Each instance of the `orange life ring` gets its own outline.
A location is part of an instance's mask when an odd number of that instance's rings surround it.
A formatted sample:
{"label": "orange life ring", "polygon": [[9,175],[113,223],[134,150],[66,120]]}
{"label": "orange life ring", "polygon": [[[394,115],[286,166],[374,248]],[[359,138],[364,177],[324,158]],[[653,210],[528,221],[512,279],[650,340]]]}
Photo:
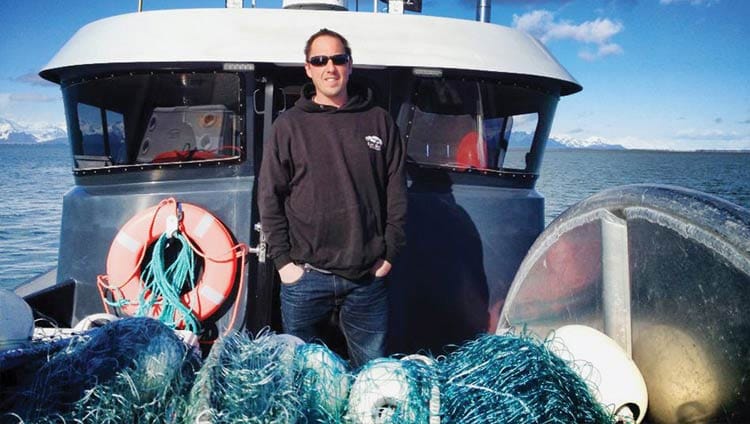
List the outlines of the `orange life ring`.
{"label": "orange life ring", "polygon": [[[179,231],[187,237],[204,261],[202,274],[198,276],[194,288],[181,297],[182,302],[189,307],[200,321],[204,321],[219,309],[231,293],[237,273],[237,248],[230,233],[220,220],[204,209],[188,203],[180,203],[182,217],[179,223]],[[169,199],[175,207],[165,207],[165,201],[132,217],[120,230],[111,244],[106,264],[108,287],[116,300],[128,300],[120,309],[126,314],[133,316],[138,308],[138,300],[144,284],[140,277],[143,265],[145,250],[155,242],[166,230],[168,217],[176,215],[176,203],[173,199]],[[151,315],[157,317],[161,308],[157,303],[151,311]]]}
{"label": "orange life ring", "polygon": [[470,131],[462,137],[457,150],[456,156],[456,160],[461,167],[470,167],[482,169],[487,168],[486,163],[487,153],[485,144],[480,142],[479,134],[475,131]]}

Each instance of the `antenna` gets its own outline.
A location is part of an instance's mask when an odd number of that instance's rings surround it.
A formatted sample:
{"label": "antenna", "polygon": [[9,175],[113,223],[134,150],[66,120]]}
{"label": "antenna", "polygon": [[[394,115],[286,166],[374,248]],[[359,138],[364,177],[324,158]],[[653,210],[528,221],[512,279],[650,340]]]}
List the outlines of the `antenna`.
{"label": "antenna", "polygon": [[477,9],[476,20],[482,22],[486,22],[486,23],[490,22],[491,18],[491,0],[477,0]]}

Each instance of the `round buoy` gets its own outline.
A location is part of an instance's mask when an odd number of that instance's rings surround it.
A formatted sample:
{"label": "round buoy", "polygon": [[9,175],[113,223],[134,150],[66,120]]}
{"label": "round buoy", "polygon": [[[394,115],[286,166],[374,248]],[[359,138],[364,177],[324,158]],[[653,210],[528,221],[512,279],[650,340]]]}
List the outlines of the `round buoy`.
{"label": "round buoy", "polygon": [[296,336],[289,334],[275,334],[271,337],[279,344],[280,353],[279,351],[279,362],[286,368],[291,369],[294,363],[294,359],[296,354],[296,348],[305,344],[303,340]]}
{"label": "round buoy", "polygon": [[[395,359],[382,358],[373,360],[366,364],[358,374],[352,386],[349,398],[348,415],[354,424],[376,424],[387,422],[399,410],[402,415],[409,415],[409,411],[405,411],[408,405],[409,397],[412,389],[404,363]],[[415,419],[408,422],[419,422]]]}
{"label": "round buoy", "polygon": [[640,423],[644,418],[648,404],[648,394],[646,384],[637,366],[616,342],[598,330],[584,325],[566,325],[554,331],[554,337],[548,345],[551,351],[564,360],[586,381],[598,401],[619,417]]}
{"label": "round buoy", "polygon": [[310,343],[297,346],[295,360],[295,369],[301,393],[304,393],[310,404],[324,411],[328,416],[335,417],[343,416],[349,391],[350,381],[346,363],[338,356],[328,348],[319,344]]}
{"label": "round buoy", "polygon": [[30,342],[33,334],[34,326],[33,312],[28,304],[20,297],[14,293],[8,290],[0,288],[0,351],[22,347]]}
{"label": "round buoy", "polygon": [[[439,385],[437,381],[434,381],[430,389],[430,397],[428,405],[429,417],[429,424],[440,424],[440,399],[441,395]],[[427,367],[435,367],[437,363],[434,358],[420,354],[412,354],[399,359],[402,361],[412,361],[423,365]]]}
{"label": "round buoy", "polygon": [[432,358],[421,354],[412,354],[410,355],[405,356],[400,360],[403,361],[415,361],[423,364],[427,366],[434,366],[436,361]]}
{"label": "round buoy", "polygon": [[74,332],[80,333],[89,330],[93,328],[98,328],[103,326],[120,318],[115,315],[106,313],[98,313],[87,316],[76,324],[73,328]]}

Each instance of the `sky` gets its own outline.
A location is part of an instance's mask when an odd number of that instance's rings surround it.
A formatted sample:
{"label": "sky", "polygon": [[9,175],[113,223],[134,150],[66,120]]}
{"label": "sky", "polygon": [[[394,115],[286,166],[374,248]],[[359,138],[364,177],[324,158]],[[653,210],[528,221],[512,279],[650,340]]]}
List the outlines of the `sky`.
{"label": "sky", "polygon": [[[496,24],[518,28],[533,35],[543,42],[554,56],[584,87],[583,91],[560,99],[551,136],[594,139],[631,148],[682,150],[707,149],[750,149],[750,23],[750,0],[492,0],[491,21]],[[80,27],[93,20],[137,10],[138,0],[13,0],[4,4],[0,16],[0,116],[27,125],[64,122],[61,94],[57,86],[43,81],[36,74]],[[476,16],[476,0],[423,0],[423,14],[470,19]],[[192,7],[224,7],[224,0],[144,0],[144,10]],[[282,0],[256,0],[256,7],[281,7]],[[372,11],[374,0],[358,0],[359,11]],[[351,11],[357,7],[357,0],[347,0]],[[244,0],[245,7],[250,7],[253,0]]]}

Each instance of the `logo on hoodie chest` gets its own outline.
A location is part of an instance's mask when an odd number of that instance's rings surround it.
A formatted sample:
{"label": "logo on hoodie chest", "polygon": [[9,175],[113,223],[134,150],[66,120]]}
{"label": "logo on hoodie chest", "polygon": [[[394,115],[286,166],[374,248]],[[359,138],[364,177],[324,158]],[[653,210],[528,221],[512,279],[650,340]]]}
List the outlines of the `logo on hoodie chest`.
{"label": "logo on hoodie chest", "polygon": [[373,135],[369,135],[364,137],[364,139],[370,149],[377,151],[381,151],[383,143],[383,141],[377,136]]}

